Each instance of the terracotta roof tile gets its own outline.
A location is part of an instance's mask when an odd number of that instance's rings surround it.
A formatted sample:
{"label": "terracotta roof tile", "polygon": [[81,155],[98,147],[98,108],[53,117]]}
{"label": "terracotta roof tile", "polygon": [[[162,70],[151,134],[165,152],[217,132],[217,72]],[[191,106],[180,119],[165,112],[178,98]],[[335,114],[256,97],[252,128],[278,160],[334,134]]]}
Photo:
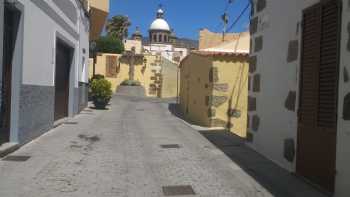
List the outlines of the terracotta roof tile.
{"label": "terracotta roof tile", "polygon": [[249,55],[249,53],[243,52],[228,52],[212,51],[192,51],[191,53],[204,56],[241,56],[248,57]]}

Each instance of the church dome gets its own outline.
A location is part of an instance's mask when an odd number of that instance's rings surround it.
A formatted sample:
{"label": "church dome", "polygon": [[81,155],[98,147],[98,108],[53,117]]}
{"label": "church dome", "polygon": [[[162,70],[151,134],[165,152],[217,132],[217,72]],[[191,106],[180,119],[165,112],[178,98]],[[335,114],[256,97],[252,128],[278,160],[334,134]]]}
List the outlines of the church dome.
{"label": "church dome", "polygon": [[150,27],[150,30],[159,30],[170,31],[170,29],[169,25],[165,20],[161,18],[156,18],[158,19],[154,20]]}
{"label": "church dome", "polygon": [[156,14],[156,18],[153,22],[150,27],[150,31],[157,30],[166,31],[170,32],[170,28],[168,23],[164,20],[164,12],[161,8],[161,5]]}

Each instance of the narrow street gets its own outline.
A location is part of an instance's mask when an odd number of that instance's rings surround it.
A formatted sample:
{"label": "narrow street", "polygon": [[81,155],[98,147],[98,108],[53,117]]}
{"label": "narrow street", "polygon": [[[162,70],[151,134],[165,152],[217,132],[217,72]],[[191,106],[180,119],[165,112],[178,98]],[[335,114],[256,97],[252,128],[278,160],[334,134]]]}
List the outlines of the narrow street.
{"label": "narrow street", "polygon": [[[220,141],[220,136],[210,132],[198,132],[169,111],[168,102],[164,100],[130,96],[127,91],[118,95],[114,96],[108,110],[96,110],[87,108],[79,115],[23,147],[6,158],[0,161],[0,197],[7,197],[115,197],[119,196],[140,197],[150,197],[163,196],[185,192],[178,189],[167,189],[162,187],[171,186],[192,186],[195,196],[218,197],[253,197],[257,196],[298,197],[314,197],[323,196],[304,183],[247,148],[240,141],[230,142],[227,137],[222,144],[213,145],[205,136],[215,143]],[[29,156],[16,158],[23,161],[11,161],[11,156]],[[191,193],[192,189],[184,188],[187,192]]]}

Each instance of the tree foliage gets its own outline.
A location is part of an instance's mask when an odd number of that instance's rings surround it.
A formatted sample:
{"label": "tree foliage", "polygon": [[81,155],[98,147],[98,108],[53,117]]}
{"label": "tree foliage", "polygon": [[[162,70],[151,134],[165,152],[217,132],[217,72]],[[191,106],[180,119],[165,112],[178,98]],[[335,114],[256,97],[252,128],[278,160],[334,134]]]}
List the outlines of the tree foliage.
{"label": "tree foliage", "polygon": [[122,41],[115,37],[111,36],[101,36],[96,42],[96,52],[105,53],[112,53],[121,54],[124,50],[124,45]]}
{"label": "tree foliage", "polygon": [[113,16],[113,17],[107,21],[106,30],[107,34],[110,36],[118,38],[120,40],[122,40],[128,36],[128,28],[131,24],[128,17],[126,16],[121,15]]}

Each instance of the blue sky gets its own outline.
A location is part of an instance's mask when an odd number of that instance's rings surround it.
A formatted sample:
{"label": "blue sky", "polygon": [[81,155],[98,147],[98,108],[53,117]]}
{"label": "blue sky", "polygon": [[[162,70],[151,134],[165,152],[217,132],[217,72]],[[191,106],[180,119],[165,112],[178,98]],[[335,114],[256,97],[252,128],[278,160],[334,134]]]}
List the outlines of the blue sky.
{"label": "blue sky", "polygon": [[[222,32],[222,23],[220,18],[224,11],[228,0],[110,0],[110,16],[122,14],[123,15],[127,15],[131,20],[132,25],[129,29],[130,33],[134,32],[136,26],[139,26],[144,36],[148,36],[148,30],[149,26],[155,18],[156,11],[159,4],[162,4],[165,11],[165,18],[169,24],[175,31],[178,37],[182,37],[194,39],[198,39],[198,31],[202,28],[207,28],[213,31]],[[228,9],[228,13],[230,18],[229,26],[237,18],[247,5],[249,0],[235,0]],[[231,32],[240,32],[248,29],[250,11],[248,10],[242,17],[240,21],[236,24]]]}

